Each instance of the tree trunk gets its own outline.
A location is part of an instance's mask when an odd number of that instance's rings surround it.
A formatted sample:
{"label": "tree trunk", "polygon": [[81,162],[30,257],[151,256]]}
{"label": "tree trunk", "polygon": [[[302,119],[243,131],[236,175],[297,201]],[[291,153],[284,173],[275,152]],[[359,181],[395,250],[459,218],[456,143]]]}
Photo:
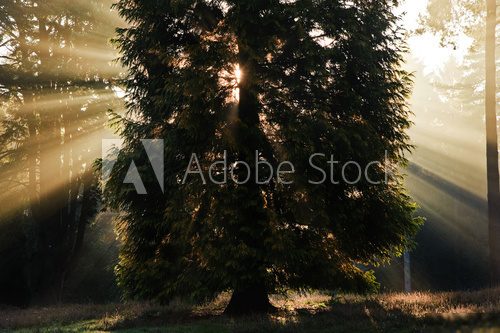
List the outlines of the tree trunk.
{"label": "tree trunk", "polygon": [[238,289],[233,292],[231,299],[224,312],[224,314],[231,316],[239,316],[243,315],[269,313],[275,311],[275,307],[271,305],[267,292],[264,287],[255,286],[253,287],[249,287],[242,289]]}
{"label": "tree trunk", "polygon": [[50,98],[55,96],[54,82],[47,79],[51,72],[51,63],[50,40],[48,25],[48,19],[42,15],[38,20],[39,41],[37,46],[37,50],[40,61],[40,75],[41,81],[37,90],[37,100],[40,120],[39,135],[39,190],[40,206],[38,219],[41,265],[43,272],[38,283],[39,293],[38,302],[42,304],[57,301],[57,288],[53,288],[57,283],[59,251],[61,242],[64,238],[62,232],[64,228],[63,223],[64,217],[61,208],[68,199],[64,194],[65,190],[65,183],[62,179],[61,146],[61,124],[60,109],[56,107],[50,107]]}
{"label": "tree trunk", "polygon": [[485,105],[486,109],[487,173],[488,201],[489,237],[490,265],[490,278],[492,287],[500,284],[500,186],[499,173],[498,150],[497,118],[496,109],[496,71],[495,56],[496,38],[495,34],[496,22],[496,0],[487,0],[487,18],[486,41],[486,88]]}
{"label": "tree trunk", "polygon": [[[255,52],[258,48],[260,41],[255,34],[249,33],[255,30],[250,21],[242,20],[241,29],[238,36],[238,62],[242,75],[239,81],[238,120],[234,133],[234,137],[237,144],[236,155],[238,160],[246,162],[249,166],[249,181],[239,186],[246,188],[246,203],[239,207],[238,216],[239,225],[233,231],[233,236],[250,249],[255,249],[255,254],[265,248],[265,243],[268,227],[268,218],[263,208],[262,190],[254,180],[257,172],[255,166],[255,152],[263,146],[263,136],[259,127],[259,106],[257,79],[257,62],[255,58]],[[243,258],[240,255],[239,259],[243,264],[239,274],[249,278],[238,281],[230,301],[225,310],[225,314],[233,316],[245,315],[255,313],[268,313],[274,309],[269,300],[266,285],[262,282],[266,265],[259,256],[251,254]],[[246,13],[248,9],[248,4],[242,1],[239,10]],[[243,180],[247,174],[242,170]],[[258,232],[250,232],[246,230],[258,230]]]}

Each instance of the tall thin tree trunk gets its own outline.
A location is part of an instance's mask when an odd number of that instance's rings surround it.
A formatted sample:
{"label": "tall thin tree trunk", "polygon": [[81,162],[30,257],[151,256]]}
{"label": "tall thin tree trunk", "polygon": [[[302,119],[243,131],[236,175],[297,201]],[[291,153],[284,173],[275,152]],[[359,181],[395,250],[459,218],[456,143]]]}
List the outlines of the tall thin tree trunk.
{"label": "tall thin tree trunk", "polygon": [[40,60],[40,73],[41,83],[39,84],[37,101],[39,106],[40,125],[39,132],[40,151],[39,162],[39,183],[40,187],[39,194],[40,200],[39,229],[43,274],[39,283],[40,292],[38,301],[42,303],[57,301],[57,291],[54,287],[57,281],[57,265],[59,244],[63,238],[61,234],[63,218],[61,207],[65,200],[64,190],[57,186],[61,177],[61,122],[59,109],[50,107],[50,98],[55,94],[54,83],[50,77],[51,69],[50,35],[48,28],[48,19],[42,16],[38,18],[38,27],[39,34],[38,53]]}
{"label": "tall thin tree trunk", "polygon": [[487,17],[486,40],[486,94],[485,99],[486,115],[487,159],[487,177],[488,199],[489,237],[490,265],[490,278],[492,286],[496,286],[500,284],[500,184],[499,173],[498,150],[497,118],[496,109],[496,60],[495,56],[496,38],[496,0],[487,0]]}

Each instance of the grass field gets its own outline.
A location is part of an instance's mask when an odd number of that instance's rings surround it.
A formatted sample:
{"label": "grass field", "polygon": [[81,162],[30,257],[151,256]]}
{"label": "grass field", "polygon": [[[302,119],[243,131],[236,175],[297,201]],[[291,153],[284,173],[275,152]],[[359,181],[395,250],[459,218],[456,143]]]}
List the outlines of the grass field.
{"label": "grass field", "polygon": [[163,307],[147,303],[112,304],[104,305],[64,305],[45,308],[34,308],[26,310],[12,309],[0,309],[0,332],[141,332],[204,333],[239,332],[378,332],[500,332],[500,289],[473,292],[441,293],[383,294],[372,296],[339,295],[332,297],[319,293],[304,295],[292,294],[287,297],[277,295],[272,298],[273,304],[281,309],[276,313],[268,316],[252,316],[234,319],[223,316],[222,312],[228,299],[228,295],[221,295],[216,301],[202,306],[192,307],[179,302]]}

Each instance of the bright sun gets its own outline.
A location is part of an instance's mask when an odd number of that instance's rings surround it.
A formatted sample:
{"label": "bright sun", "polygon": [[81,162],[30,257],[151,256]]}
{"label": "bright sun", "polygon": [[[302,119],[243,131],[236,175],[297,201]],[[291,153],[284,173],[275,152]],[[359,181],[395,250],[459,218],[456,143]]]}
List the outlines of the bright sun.
{"label": "bright sun", "polygon": [[235,76],[238,84],[239,83],[240,83],[242,75],[241,69],[240,69],[239,65],[236,65],[235,68]]}
{"label": "bright sun", "polygon": [[242,76],[242,72],[239,66],[239,64],[236,64],[234,68],[234,76],[236,80],[236,86],[237,87],[233,88],[233,99],[238,102],[239,102],[240,92],[239,84],[240,84]]}
{"label": "bright sun", "polygon": [[[454,60],[460,63],[467,52],[472,42],[471,38],[464,35],[459,36],[456,50],[440,45],[440,37],[436,34],[428,32],[423,34],[411,36],[408,41],[411,52],[411,56],[415,58],[419,63],[423,64],[425,75],[434,74],[439,75],[443,69],[444,65],[450,60]],[[427,11],[428,0],[405,0],[396,11],[398,15],[403,14],[402,22],[404,26],[408,31],[412,31],[419,27],[419,17]]]}

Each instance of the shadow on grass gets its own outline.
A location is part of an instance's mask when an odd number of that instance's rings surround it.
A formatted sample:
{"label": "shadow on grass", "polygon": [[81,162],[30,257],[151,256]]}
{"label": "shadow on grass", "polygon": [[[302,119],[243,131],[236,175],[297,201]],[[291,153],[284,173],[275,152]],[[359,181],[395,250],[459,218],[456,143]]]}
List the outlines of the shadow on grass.
{"label": "shadow on grass", "polygon": [[[98,332],[115,331],[129,333],[144,332],[193,333],[232,332],[236,333],[255,332],[303,332],[307,333],[350,332],[500,332],[500,290],[489,290],[471,293],[439,293],[385,294],[367,297],[357,296],[339,296],[335,298],[320,294],[304,295],[291,295],[287,298],[283,297],[275,297],[273,301],[281,310],[271,315],[259,315],[236,318],[231,318],[221,315],[229,296],[224,295],[214,302],[200,307],[191,307],[180,304],[174,304],[168,307],[162,307],[146,303],[137,303],[102,306],[95,308],[91,306],[68,306],[57,308],[27,310],[10,313],[12,321],[5,321],[0,310],[0,328],[13,329],[27,327],[17,332]],[[29,327],[46,327],[41,329]]]}
{"label": "shadow on grass", "polygon": [[235,318],[231,318],[221,315],[182,313],[150,313],[140,317],[116,322],[112,325],[104,326],[100,323],[95,323],[94,329],[127,332],[168,332],[179,333],[190,332],[194,333],[227,332],[241,333],[260,332],[304,332],[308,333],[343,332],[466,332],[500,332],[500,317],[497,313],[482,314],[472,313],[448,315],[435,313],[423,316],[418,316],[407,313],[400,309],[386,307],[377,300],[366,300],[359,302],[333,300],[316,309],[308,309],[282,310],[272,315],[258,315]]}

